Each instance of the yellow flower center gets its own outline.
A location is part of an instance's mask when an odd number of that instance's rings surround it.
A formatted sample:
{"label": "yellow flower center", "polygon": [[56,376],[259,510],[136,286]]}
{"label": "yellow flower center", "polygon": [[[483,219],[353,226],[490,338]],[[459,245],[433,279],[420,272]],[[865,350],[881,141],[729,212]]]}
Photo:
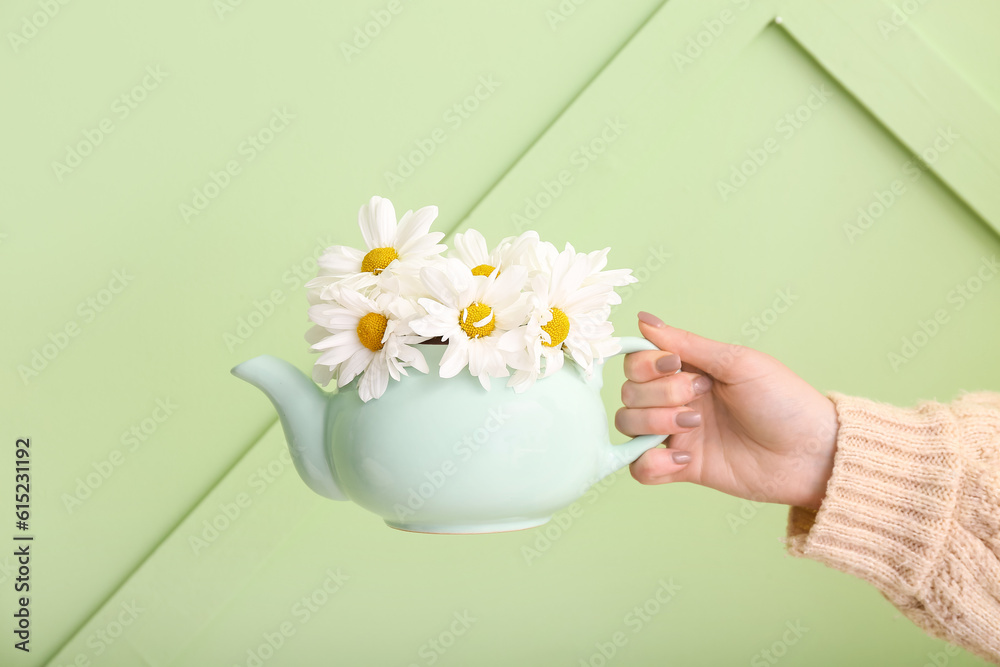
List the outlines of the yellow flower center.
{"label": "yellow flower center", "polygon": [[361,269],[362,272],[370,272],[376,275],[380,274],[392,261],[399,257],[395,249],[391,247],[384,247],[382,248],[376,248],[368,252],[363,259]]}
{"label": "yellow flower center", "polygon": [[472,269],[472,274],[478,276],[489,276],[495,269],[495,267],[487,264],[481,264]]}
{"label": "yellow flower center", "polygon": [[[495,315],[490,307],[480,303],[476,302],[468,307],[460,317],[459,322],[460,326],[470,338],[476,338],[490,335],[495,328]],[[474,326],[478,323],[489,316],[490,320],[481,326]]]}
{"label": "yellow flower center", "polygon": [[381,350],[383,346],[382,340],[387,326],[387,318],[378,313],[371,312],[365,315],[361,318],[357,327],[357,334],[361,343],[370,350],[374,352]]}
{"label": "yellow flower center", "polygon": [[554,307],[550,309],[553,318],[545,325],[541,327],[551,338],[550,342],[543,342],[543,345],[550,347],[558,347],[563,343],[568,335],[570,326],[569,320],[566,314],[560,309]]}

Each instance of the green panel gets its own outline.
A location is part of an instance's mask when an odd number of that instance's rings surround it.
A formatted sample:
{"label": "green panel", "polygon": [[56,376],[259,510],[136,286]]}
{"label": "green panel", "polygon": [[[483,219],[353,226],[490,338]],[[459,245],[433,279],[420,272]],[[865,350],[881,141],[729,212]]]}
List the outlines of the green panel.
{"label": "green panel", "polygon": [[[6,34],[0,74],[12,103],[6,106],[0,205],[0,273],[11,326],[5,328],[1,389],[4,438],[29,434],[36,444],[39,473],[35,528],[50,546],[37,552],[35,564],[47,576],[35,599],[40,641],[26,663],[38,664],[73,633],[202,498],[275,420],[250,392],[242,391],[227,370],[240,361],[268,350],[306,364],[304,280],[316,269],[312,258],[328,244],[360,241],[355,222],[359,205],[375,192],[391,194],[403,210],[435,202],[446,212],[438,226],[452,227],[656,8],[652,0],[582,7],[554,25],[536,2],[487,7],[461,2],[422,4],[404,0],[383,29],[388,2],[243,4],[220,14],[208,0],[153,6],[105,2],[60,5],[49,19],[35,2],[5,3],[0,24],[28,36],[23,45]],[[387,176],[424,138],[445,136],[422,165],[393,189]],[[355,28],[379,33],[349,60],[341,45],[356,40]],[[86,154],[69,173],[52,168],[80,141]],[[179,208],[207,189],[209,198],[200,214],[184,216]],[[18,373],[44,351],[37,376]],[[63,500],[80,486],[80,506]],[[168,417],[157,399],[177,406]],[[273,110],[294,115],[286,124]],[[247,137],[260,135],[260,151]],[[224,174],[231,160],[239,173]]]}
{"label": "green panel", "polygon": [[[613,315],[619,333],[635,334],[634,311],[648,309],[675,325],[772,352],[818,387],[903,403],[1000,386],[994,333],[1000,325],[1000,279],[973,282],[997,252],[1000,200],[970,164],[996,165],[990,112],[905,106],[854,66],[866,58],[888,89],[906,90],[914,79],[888,74],[883,57],[938,61],[923,42],[841,54],[836,40],[867,40],[875,29],[846,1],[836,22],[816,3],[789,4],[783,28],[772,24],[778,2],[669,2],[629,41],[654,5],[585,3],[554,24],[556,5],[410,5],[350,63],[337,46],[383,6],[244,5],[220,19],[206,3],[147,9],[69,5],[2,68],[29,104],[12,110],[20,132],[5,170],[0,255],[17,326],[7,337],[4,431],[31,436],[38,447],[38,575],[36,652],[18,664],[69,664],[80,655],[106,665],[254,664],[248,650],[272,665],[365,664],[600,664],[600,650],[622,633],[611,664],[752,664],[796,623],[807,630],[780,660],[782,665],[923,664],[945,644],[925,637],[866,584],[813,563],[782,557],[785,508],[743,502],[692,486],[641,488],[623,471],[545,529],[475,537],[413,535],[387,530],[373,514],[311,494],[288,464],[274,416],[263,397],[227,374],[233,363],[267,351],[306,367],[304,301],[294,271],[320,244],[361,241],[352,220],[370,192],[390,194],[400,210],[437,202],[441,229],[476,227],[494,241],[529,225],[551,241],[589,250],[610,245],[612,266],[631,266],[640,278]],[[155,62],[172,73],[78,170],[59,183],[48,163]],[[298,118],[188,226],[176,208],[187,193],[238,154],[239,143],[285,104]],[[136,278],[27,386],[15,371],[102,288],[119,268]],[[502,85],[395,191],[383,174],[445,121],[444,112],[492,74]],[[71,515],[59,498],[120,445],[121,433],[154,417],[157,397],[179,405],[106,481]],[[284,300],[245,341],[228,347],[223,337],[276,289]],[[960,135],[925,172],[907,166],[911,153],[948,140],[950,119]],[[609,365],[603,394],[609,417],[619,404],[620,364]],[[143,609],[109,648],[101,637],[137,607]],[[959,79],[934,81],[984,103]],[[8,26],[36,9],[26,5],[6,10]],[[872,210],[873,222],[858,225],[859,208]],[[124,65],[121,52],[149,54]],[[964,653],[949,665],[980,664]]]}
{"label": "green panel", "polygon": [[996,48],[996,26],[1000,24],[1000,4],[980,0],[952,0],[946,3],[925,2],[911,0],[907,2],[886,3],[880,30],[886,41],[892,40],[905,29],[910,28],[938,50],[955,69],[956,73],[966,79],[996,108],[1000,109],[1000,52]]}

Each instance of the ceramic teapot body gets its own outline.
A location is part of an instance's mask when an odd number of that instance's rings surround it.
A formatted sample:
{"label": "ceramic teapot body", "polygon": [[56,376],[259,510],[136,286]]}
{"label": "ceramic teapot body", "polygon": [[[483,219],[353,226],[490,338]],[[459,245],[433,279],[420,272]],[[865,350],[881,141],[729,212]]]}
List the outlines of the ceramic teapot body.
{"label": "ceramic teapot body", "polygon": [[[607,420],[600,395],[602,365],[597,365],[590,381],[573,362],[519,394],[496,378],[487,392],[470,373],[443,379],[435,373],[446,345],[423,344],[419,346],[432,370],[428,375],[414,372],[391,384],[380,398],[363,403],[358,396],[356,379],[335,393],[326,393],[293,366],[271,356],[258,357],[233,368],[233,374],[264,390],[279,413],[296,469],[313,491],[336,500],[350,500],[380,516],[391,528],[428,533],[478,533],[508,531],[542,525],[558,510],[574,502],[594,483],[630,463],[665,438],[661,435],[640,436],[623,445],[610,445]],[[657,348],[642,338],[622,338],[622,353]]]}

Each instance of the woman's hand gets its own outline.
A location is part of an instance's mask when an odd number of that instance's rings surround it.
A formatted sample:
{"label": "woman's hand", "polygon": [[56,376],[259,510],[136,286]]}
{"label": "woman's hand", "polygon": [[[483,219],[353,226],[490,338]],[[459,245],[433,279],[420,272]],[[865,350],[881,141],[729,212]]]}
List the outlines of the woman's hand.
{"label": "woman's hand", "polygon": [[639,313],[641,334],[664,351],[635,351],[625,357],[626,382],[622,385],[622,407],[615,416],[616,428],[627,435],[670,434],[667,449],[653,448],[631,464],[632,477],[644,484],[689,481],[750,500],[819,508],[832,472],[838,422],[834,404],[772,356],[748,348],[714,341],[666,325],[649,313]]}

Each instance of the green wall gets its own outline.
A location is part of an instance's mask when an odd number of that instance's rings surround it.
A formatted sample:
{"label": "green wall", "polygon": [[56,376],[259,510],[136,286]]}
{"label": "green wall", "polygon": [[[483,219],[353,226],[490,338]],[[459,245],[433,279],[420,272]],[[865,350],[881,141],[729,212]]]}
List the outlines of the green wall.
{"label": "green wall", "polygon": [[[31,438],[32,492],[31,653],[16,652],[9,634],[0,662],[13,665],[249,665],[264,647],[265,665],[423,665],[604,664],[638,665],[767,664],[765,649],[783,665],[982,663],[925,636],[864,582],[783,553],[785,508],[742,501],[693,486],[642,487],[621,471],[544,529],[474,537],[414,535],[388,530],[373,514],[314,495],[294,473],[270,404],[227,371],[242,360],[268,352],[308,369],[304,283],[323,246],[361,243],[355,212],[373,193],[389,196],[399,211],[437,203],[439,231],[479,228],[492,242],[530,226],[550,241],[589,250],[611,246],[611,266],[633,268],[639,278],[612,316],[619,334],[636,334],[635,311],[649,310],[674,325],[768,351],[818,387],[905,404],[980,389],[1000,390],[1000,278],[985,268],[1000,250],[1000,52],[994,34],[1000,8],[982,2],[709,0],[643,1],[279,3],[227,0],[151,4],[17,0],[1,8],[0,76],[6,95],[0,174],[0,271],[6,314],[0,394],[0,434],[12,451],[18,437]],[[0,610],[15,610],[13,558],[0,559]],[[608,365],[603,393],[609,417],[619,405],[620,364]],[[13,458],[0,493],[13,506]],[[775,319],[776,298],[792,305]]]}

